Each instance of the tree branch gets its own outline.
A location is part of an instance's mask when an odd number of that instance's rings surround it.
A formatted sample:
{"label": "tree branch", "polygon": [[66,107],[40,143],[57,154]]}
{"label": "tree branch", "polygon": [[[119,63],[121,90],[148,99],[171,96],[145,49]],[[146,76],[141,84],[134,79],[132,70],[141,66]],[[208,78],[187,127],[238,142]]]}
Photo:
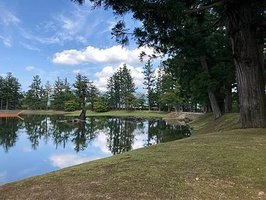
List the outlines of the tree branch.
{"label": "tree branch", "polygon": [[203,5],[193,9],[187,10],[183,13],[187,14],[190,14],[197,13],[204,10],[211,8],[217,7],[223,5],[225,1],[226,0],[219,0],[221,1],[214,2],[210,4]]}

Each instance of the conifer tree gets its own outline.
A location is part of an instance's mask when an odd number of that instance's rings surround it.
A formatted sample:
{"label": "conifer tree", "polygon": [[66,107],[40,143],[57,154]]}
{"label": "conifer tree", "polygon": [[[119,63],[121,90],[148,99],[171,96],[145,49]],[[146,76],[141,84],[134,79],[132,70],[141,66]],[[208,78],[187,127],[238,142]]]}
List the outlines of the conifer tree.
{"label": "conifer tree", "polygon": [[145,88],[147,91],[148,107],[149,111],[150,111],[153,104],[153,98],[155,82],[155,76],[154,71],[152,67],[151,61],[149,59],[148,61],[143,68],[144,80],[143,84],[145,85]]}
{"label": "conifer tree", "polygon": [[[202,51],[202,55],[199,55],[198,61],[208,74],[209,62],[209,58],[206,54],[207,47],[203,48],[198,48],[203,40],[201,36],[207,35],[212,32],[227,28],[227,36],[230,40],[232,49],[232,55],[236,70],[236,76],[240,106],[240,116],[243,127],[266,127],[265,90],[264,57],[263,55],[265,35],[265,0],[219,0],[215,1],[205,0],[200,1],[166,0],[153,1],[143,0],[134,1],[130,0],[119,1],[101,0],[90,0],[95,7],[103,7],[113,9],[115,14],[120,15],[131,13],[134,18],[142,22],[140,26],[135,28],[134,31],[129,33],[124,20],[119,21],[113,29],[113,34],[120,43],[127,44],[129,39],[128,34],[134,37],[140,46],[150,45],[161,52],[172,55],[178,54],[184,50],[190,50],[190,49]],[[212,104],[216,116],[220,116],[217,104],[217,98],[214,91],[209,88],[209,98]],[[86,0],[72,0],[83,4]]]}

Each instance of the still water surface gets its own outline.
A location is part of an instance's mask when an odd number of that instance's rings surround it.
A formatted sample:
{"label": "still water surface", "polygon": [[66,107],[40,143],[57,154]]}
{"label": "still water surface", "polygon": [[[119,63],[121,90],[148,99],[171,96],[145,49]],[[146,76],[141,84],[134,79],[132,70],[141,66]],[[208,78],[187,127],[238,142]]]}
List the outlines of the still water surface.
{"label": "still water surface", "polygon": [[106,117],[88,117],[86,123],[75,124],[66,122],[69,118],[58,116],[25,116],[23,120],[15,118],[0,118],[0,184],[6,183],[45,173],[66,167],[122,153],[130,150],[183,138],[191,135],[189,128],[169,124],[162,120],[148,120]]}

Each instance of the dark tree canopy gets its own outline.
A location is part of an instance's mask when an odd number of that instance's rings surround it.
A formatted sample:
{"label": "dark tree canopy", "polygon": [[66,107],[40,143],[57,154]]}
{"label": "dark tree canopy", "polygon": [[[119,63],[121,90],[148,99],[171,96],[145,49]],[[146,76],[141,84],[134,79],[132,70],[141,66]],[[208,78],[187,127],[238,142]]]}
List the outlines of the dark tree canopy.
{"label": "dark tree canopy", "polygon": [[[208,67],[211,63],[208,53],[208,46],[204,46],[206,37],[212,32],[216,32],[222,29],[226,30],[227,37],[230,38],[232,49],[231,53],[236,70],[236,77],[240,106],[240,114],[243,127],[264,127],[266,123],[265,98],[265,87],[264,68],[263,47],[265,38],[265,0],[205,0],[201,1],[191,0],[159,0],[155,1],[151,0],[90,0],[95,7],[113,8],[115,15],[123,15],[130,12],[134,18],[141,21],[142,25],[134,29],[133,33],[129,33],[124,20],[119,21],[113,29],[113,34],[120,43],[127,44],[130,35],[134,38],[139,46],[147,45],[154,48],[158,51],[173,55],[186,54],[191,53],[198,56],[199,62],[205,68],[205,72],[208,73]],[[213,109],[219,117],[219,112],[215,91],[208,89],[209,96]],[[72,0],[82,4],[85,0]]]}

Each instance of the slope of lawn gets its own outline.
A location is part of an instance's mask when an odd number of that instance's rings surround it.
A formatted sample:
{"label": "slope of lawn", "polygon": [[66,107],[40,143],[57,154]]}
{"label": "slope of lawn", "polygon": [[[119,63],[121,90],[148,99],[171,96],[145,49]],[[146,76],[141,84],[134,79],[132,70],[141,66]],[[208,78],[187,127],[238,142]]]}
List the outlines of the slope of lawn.
{"label": "slope of lawn", "polygon": [[259,199],[266,199],[266,129],[236,129],[239,125],[238,114],[229,114],[214,122],[212,116],[206,115],[201,117],[192,123],[195,133],[192,137],[185,139],[153,146],[136,150],[108,158],[90,162],[61,170],[40,176],[31,178],[21,181],[0,186],[0,199],[71,199],[178,199],[201,200],[211,199],[215,200],[220,199],[244,200]]}
{"label": "slope of lawn", "polygon": [[240,126],[240,122],[239,113],[229,113],[224,115],[223,115],[219,118],[215,120],[214,119],[212,114],[206,114],[201,116],[194,121],[190,124],[193,128],[196,134],[201,134],[213,132],[218,132],[236,129],[238,129],[242,126]]}

